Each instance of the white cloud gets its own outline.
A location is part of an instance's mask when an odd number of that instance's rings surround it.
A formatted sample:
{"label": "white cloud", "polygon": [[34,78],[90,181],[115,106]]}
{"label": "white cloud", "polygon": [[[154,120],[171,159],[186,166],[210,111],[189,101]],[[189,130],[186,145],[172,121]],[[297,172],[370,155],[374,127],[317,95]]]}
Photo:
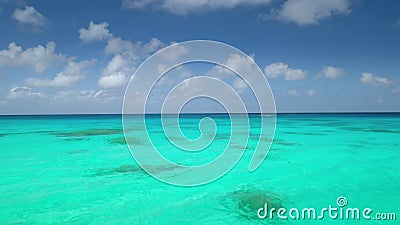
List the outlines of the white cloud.
{"label": "white cloud", "polygon": [[334,79],[342,77],[345,75],[345,71],[342,69],[337,67],[331,66],[327,66],[322,69],[322,70],[318,75],[318,77],[322,77],[328,79]]}
{"label": "white cloud", "polygon": [[100,41],[105,40],[111,37],[113,35],[109,32],[108,27],[108,23],[104,22],[97,24],[96,24],[92,21],[90,21],[89,26],[86,30],[86,28],[81,28],[79,31],[80,36],[79,37],[82,41],[87,42]]}
{"label": "white cloud", "polygon": [[105,52],[107,55],[114,54],[120,54],[126,52],[130,52],[130,54],[134,54],[141,57],[146,57],[150,54],[156,51],[165,46],[165,44],[158,39],[156,38],[151,38],[150,41],[144,44],[142,42],[138,41],[134,43],[128,40],[123,40],[122,38],[118,37],[111,37],[107,42],[107,44],[105,48]]}
{"label": "white cloud", "polygon": [[264,69],[265,73],[268,78],[276,78],[282,76],[287,80],[293,81],[294,80],[300,80],[305,78],[308,74],[309,73],[305,70],[288,68],[290,67],[287,64],[280,62],[276,63],[274,63],[269,65]]}
{"label": "white cloud", "polygon": [[102,76],[99,80],[98,83],[101,87],[108,88],[115,88],[120,87],[126,84],[127,80],[127,76],[128,77],[133,74],[135,68],[133,67],[132,66],[130,62],[133,60],[128,57],[129,56],[119,55],[115,55],[110,61],[102,72]]}
{"label": "white cloud", "polygon": [[235,78],[233,82],[232,87],[240,93],[244,91],[247,87],[248,89],[248,86],[245,81],[239,78]]}
{"label": "white cloud", "polygon": [[[164,74],[164,76],[160,78],[156,85],[159,86],[163,86],[175,84],[176,82],[184,80],[189,78],[193,76],[189,69],[188,70],[185,66],[181,65],[176,67]],[[157,67],[157,73],[160,74],[165,73],[168,68],[163,64],[159,64]]]}
{"label": "white cloud", "polygon": [[296,90],[290,89],[289,91],[288,89],[288,94],[292,96],[298,96],[301,94]]}
{"label": "white cloud", "polygon": [[12,15],[12,16],[18,23],[22,24],[26,24],[36,26],[43,26],[47,23],[47,19],[41,14],[33,7],[29,6],[25,6],[25,8],[23,9],[16,9]]}
{"label": "white cloud", "polygon": [[247,79],[252,79],[251,75],[254,74],[258,73],[258,69],[252,61],[254,62],[255,60],[255,55],[253,54],[248,57],[236,54],[231,54],[224,64],[224,66],[216,65],[209,71],[205,75],[216,77],[220,79],[228,78],[230,77],[237,76],[236,71],[240,76],[240,74],[247,77]]}
{"label": "white cloud", "polygon": [[397,88],[392,89],[392,93],[400,93],[400,87],[395,87]]}
{"label": "white cloud", "polygon": [[[255,57],[254,54],[247,57],[236,54],[232,54],[226,62],[225,64],[228,68],[232,69],[240,74],[251,74],[252,71],[258,69],[254,67],[254,57]],[[250,61],[249,59],[250,56]]]}
{"label": "white cloud", "polygon": [[288,65],[284,63],[280,62],[276,63],[271,64],[264,69],[266,74],[268,78],[275,78],[281,76],[285,76],[286,74],[288,69]]}
{"label": "white cloud", "polygon": [[131,42],[127,40],[123,40],[122,38],[118,37],[112,37],[114,38],[110,38],[107,42],[107,44],[105,48],[105,52],[107,55],[110,54],[118,54],[127,51],[131,51],[135,49],[135,45]]}
{"label": "white cloud", "polygon": [[235,84],[236,88],[247,86],[248,85],[237,76],[239,75],[244,75],[249,82],[253,81],[254,77],[253,75],[259,73],[259,68],[253,63],[251,63],[255,61],[255,55],[253,54],[249,55],[248,57],[236,54],[231,54],[224,64],[224,66],[216,65],[210,70],[206,72],[206,75],[214,77],[227,81],[231,78],[235,77],[232,84]]}
{"label": "white cloud", "polygon": [[31,78],[26,79],[26,83],[28,86],[41,87],[68,87],[80,80],[83,79],[83,70],[92,65],[97,61],[94,59],[91,60],[87,60],[79,62],[71,61],[69,62],[62,72],[58,73],[53,79],[39,78],[29,77]]}
{"label": "white cloud", "polygon": [[360,79],[361,82],[365,84],[372,85],[388,85],[393,83],[390,79],[383,77],[375,76],[374,74],[366,72],[364,72],[363,74],[362,72],[362,77]]}
{"label": "white cloud", "polygon": [[54,42],[48,42],[46,46],[39,45],[35,47],[24,50],[19,46],[13,42],[9,44],[8,49],[0,50],[0,68],[9,66],[13,67],[26,66],[33,68],[35,73],[41,73],[53,65],[65,60],[66,56],[55,52],[55,48],[56,46]]}
{"label": "white cloud", "polygon": [[16,86],[10,90],[6,98],[6,100],[14,101],[15,100],[25,101],[28,104],[46,103],[49,106],[54,106],[67,103],[72,104],[78,104],[77,106],[83,102],[88,103],[93,103],[95,104],[100,102],[103,103],[108,102],[119,99],[123,98],[116,93],[114,93],[104,90],[62,90],[55,92],[48,93],[42,92],[33,91],[30,87],[20,86]]}
{"label": "white cloud", "polygon": [[154,52],[165,45],[165,44],[156,38],[152,38],[148,43],[142,43],[141,41],[133,42],[118,37],[114,37],[112,33],[108,29],[108,23],[104,22],[99,24],[96,24],[91,21],[89,25],[88,29],[82,28],[79,31],[80,35],[80,39],[86,42],[105,40],[108,40],[104,50],[105,54],[113,56],[101,73],[101,77],[99,78],[98,85],[104,88],[116,88],[124,86],[128,82],[130,77],[134,72],[138,63],[143,59],[147,57]]}
{"label": "white cloud", "polygon": [[[210,79],[195,79],[199,76],[204,76],[216,78],[224,82],[234,89],[239,95],[247,96],[249,97],[245,104],[252,105],[256,105],[255,99],[251,93],[247,91],[250,87],[235,73],[232,70],[245,76],[246,80],[250,82],[260,82],[254,79],[259,78],[257,75],[262,75],[262,73],[254,63],[254,55],[249,56],[244,56],[237,54],[230,54],[222,64],[232,69],[230,70],[224,67],[210,64],[211,68],[207,70],[193,74],[190,73],[191,70],[184,65],[179,66],[169,71],[158,81],[156,89],[152,91],[153,93],[150,97],[150,107],[157,112],[161,101],[167,94],[171,94],[169,100],[173,101],[167,107],[171,109],[184,99],[186,99],[196,93],[206,93],[210,96],[216,96],[227,101],[223,103],[232,103],[236,100],[230,91],[222,91],[221,86],[217,85],[215,81],[210,82]],[[138,99],[138,101],[133,104],[142,104],[146,96],[143,96],[145,92],[132,93],[131,99]],[[168,69],[166,64],[159,63],[156,68],[158,73],[161,73]],[[200,109],[200,107],[192,110],[207,111],[209,107],[216,107],[212,104]],[[183,53],[190,50],[190,48],[180,51]],[[170,93],[173,87],[174,93]],[[207,100],[198,100],[202,102]],[[236,101],[236,107],[239,107]],[[220,110],[218,106],[216,110]]]}
{"label": "white cloud", "polygon": [[52,102],[63,103],[70,103],[85,102],[89,103],[102,102],[108,102],[114,100],[118,98],[109,92],[102,90],[97,91],[93,90],[62,90],[64,91],[59,91],[55,93],[55,94],[48,97],[48,100]]}
{"label": "white cloud", "polygon": [[129,63],[126,58],[121,55],[115,55],[110,61],[107,66],[103,71],[104,76],[105,75],[115,73],[119,71],[121,71],[129,65]]}
{"label": "white cloud", "polygon": [[172,42],[169,47],[161,52],[160,52],[159,56],[166,60],[173,62],[178,60],[179,58],[180,57],[188,53],[189,51],[190,50],[186,47],[182,45],[177,44],[176,42]]}
{"label": "white cloud", "polygon": [[47,96],[43,94],[38,92],[33,92],[31,88],[22,86],[18,86],[11,89],[7,97],[7,99],[15,100],[16,99],[33,99],[31,98],[40,99],[45,97]]}
{"label": "white cloud", "polygon": [[287,22],[293,22],[299,25],[309,25],[318,24],[319,21],[337,14],[348,14],[350,11],[350,5],[349,0],[288,0],[284,2],[280,9],[272,10],[272,14],[265,16],[260,16],[266,18],[275,18]]}
{"label": "white cloud", "polygon": [[[109,39],[105,48],[105,53],[108,54],[114,55],[102,72],[102,75],[98,82],[98,85],[104,88],[117,88],[126,85],[130,77],[134,72],[138,63],[143,59],[147,57],[155,51],[164,46],[165,44],[156,38],[152,38],[149,42],[145,43],[139,42],[132,43],[131,41],[125,40],[118,37],[114,37]],[[177,57],[176,54],[180,55],[181,50],[169,57]]]}
{"label": "white cloud", "polygon": [[314,96],[315,95],[315,91],[311,89],[307,91],[307,94],[310,96]]}
{"label": "white cloud", "polygon": [[68,76],[63,74],[64,73],[58,73],[57,76],[52,79],[46,79],[31,77],[26,79],[26,83],[28,86],[41,87],[66,87],[70,86],[83,78],[82,76],[76,75],[72,75]]}
{"label": "white cloud", "polygon": [[94,99],[102,102],[108,102],[112,101],[116,99],[123,98],[120,96],[116,96],[115,94],[105,90],[101,90],[97,92],[93,95],[93,97]]}
{"label": "white cloud", "polygon": [[155,38],[151,38],[149,42],[145,44],[144,45],[143,47],[144,49],[148,54],[156,51],[166,46],[165,43],[161,42],[159,39]]}
{"label": "white cloud", "polygon": [[143,9],[155,2],[155,0],[123,0],[122,3],[123,7],[131,9]]}
{"label": "white cloud", "polygon": [[290,67],[287,71],[286,76],[285,74],[285,79],[288,80],[299,80],[303,79],[307,76],[308,72],[300,69],[290,69]]}
{"label": "white cloud", "polygon": [[126,75],[119,73],[117,74],[112,74],[100,78],[98,84],[103,87],[106,88],[113,88],[120,87],[126,84],[127,83],[127,79]]}
{"label": "white cloud", "polygon": [[195,13],[207,11],[212,11],[220,9],[233,9],[239,7],[253,7],[266,5],[270,4],[273,0],[245,0],[247,1],[239,0],[227,0],[229,1],[221,0],[123,0],[123,7],[131,9],[144,9],[151,6],[157,9],[161,9],[169,12],[176,15],[186,15],[190,13]]}

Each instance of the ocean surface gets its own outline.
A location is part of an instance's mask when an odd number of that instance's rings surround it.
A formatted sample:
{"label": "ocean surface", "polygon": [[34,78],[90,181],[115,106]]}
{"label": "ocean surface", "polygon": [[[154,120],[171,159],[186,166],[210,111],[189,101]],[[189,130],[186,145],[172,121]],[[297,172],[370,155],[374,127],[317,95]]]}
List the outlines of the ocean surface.
{"label": "ocean surface", "polygon": [[[68,115],[46,116],[0,116],[0,224],[205,224],[399,224],[400,214],[400,114],[388,113],[372,114],[278,114],[274,141],[265,161],[255,172],[249,172],[248,168],[254,149],[255,139],[250,139],[246,149],[240,161],[229,173],[214,182],[196,187],[180,187],[163,183],[144,172],[133,159],[125,141],[122,129],[121,115]],[[396,213],[397,220],[361,220],[331,219],[327,215],[322,219],[278,219],[276,213],[273,218],[259,219],[256,211],[266,203],[271,207],[290,209],[312,207],[318,211],[327,206],[339,207],[337,201],[338,197],[346,197],[348,207],[373,210],[370,216],[375,218],[376,213]],[[221,153],[227,140],[229,119],[226,115],[207,115],[215,119],[218,129],[216,136],[217,142],[212,149],[199,153],[194,159],[172,158],[183,163],[203,163]],[[182,117],[180,123],[186,136],[199,136],[198,121],[206,115],[197,114]],[[148,128],[156,141],[163,136],[156,116],[149,117]],[[138,150],[146,150],[140,135],[133,139]],[[175,168],[161,166],[154,168],[161,173]],[[167,143],[159,141],[164,151],[168,151]],[[253,115],[249,120],[258,120],[257,115]]]}

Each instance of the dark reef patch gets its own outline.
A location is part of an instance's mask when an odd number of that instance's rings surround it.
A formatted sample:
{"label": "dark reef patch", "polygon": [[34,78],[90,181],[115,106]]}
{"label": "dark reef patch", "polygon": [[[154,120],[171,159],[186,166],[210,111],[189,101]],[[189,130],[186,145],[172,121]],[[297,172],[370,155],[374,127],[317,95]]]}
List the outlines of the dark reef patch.
{"label": "dark reef patch", "polygon": [[[113,168],[103,168],[95,170],[93,174],[90,176],[107,176],[111,175],[128,174],[134,173],[136,174],[145,175],[147,174],[140,166],[136,165],[126,164],[121,165],[121,166]],[[144,168],[150,172],[154,173],[158,173],[175,170],[178,166],[162,165],[143,165]]]}
{"label": "dark reef patch", "polygon": [[118,167],[112,168],[104,168],[96,170],[92,175],[93,176],[104,176],[122,174],[126,174],[138,172],[142,172],[142,169],[138,166],[127,164],[125,164]]}
{"label": "dark reef patch", "polygon": [[70,138],[66,138],[62,140],[69,141],[80,141],[87,140],[87,138],[83,137],[72,137]]}
{"label": "dark reef patch", "polygon": [[[142,139],[135,137],[131,137],[130,136],[126,137],[128,140],[129,144],[136,146],[139,145],[144,145],[145,143],[146,142]],[[121,144],[126,145],[127,143],[125,137],[119,137],[111,139],[110,139],[107,141],[111,144]]]}
{"label": "dark reef patch", "polygon": [[111,144],[125,144],[123,145],[127,144],[125,138],[126,137],[119,137],[117,138],[110,139],[107,141]]}
{"label": "dark reef patch", "polygon": [[229,193],[223,197],[222,202],[223,207],[222,210],[234,213],[243,218],[247,220],[262,222],[257,216],[258,209],[263,207],[267,203],[269,208],[283,208],[283,202],[281,198],[277,195],[264,190],[257,189],[251,188],[243,188]]}
{"label": "dark reef patch", "polygon": [[298,146],[302,144],[292,142],[288,142],[282,139],[277,138],[276,140],[275,138],[273,144],[285,146]]}
{"label": "dark reef patch", "polygon": [[87,129],[89,130],[73,131],[69,132],[57,133],[57,136],[60,137],[81,137],[92,136],[109,135],[122,134],[124,130],[120,129]]}
{"label": "dark reef patch", "polygon": [[80,149],[78,150],[74,150],[66,152],[71,155],[80,154],[81,153],[85,153],[89,151],[85,149]]}

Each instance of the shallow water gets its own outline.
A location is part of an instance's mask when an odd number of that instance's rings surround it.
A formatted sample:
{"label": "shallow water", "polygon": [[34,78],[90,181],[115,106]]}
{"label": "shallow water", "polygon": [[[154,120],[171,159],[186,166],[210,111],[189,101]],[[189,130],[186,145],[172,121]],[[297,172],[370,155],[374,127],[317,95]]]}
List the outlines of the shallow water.
{"label": "shallow water", "polygon": [[[257,208],[265,202],[273,206],[291,208],[314,207],[318,209],[331,205],[336,206],[336,200],[340,195],[347,198],[349,207],[370,207],[376,212],[395,212],[399,217],[400,203],[400,114],[279,114],[275,138],[267,158],[258,170],[251,173],[247,170],[253,151],[256,139],[251,139],[238,165],[224,177],[204,186],[187,188],[174,186],[163,183],[146,174],[133,160],[123,138],[120,115],[22,116],[0,116],[0,170],[2,174],[0,181],[0,224],[252,224],[256,223],[267,224],[397,224],[399,221],[351,221],[326,219],[322,221],[302,220],[257,219]],[[197,160],[173,158],[184,163],[202,163],[221,153],[229,128],[229,118],[221,116],[214,119],[219,126],[212,152],[200,151]],[[197,122],[205,115],[194,115],[182,118],[181,126],[187,136],[195,137],[199,134]],[[161,145],[166,144],[156,118],[150,118],[148,129],[154,134],[153,140]],[[174,171],[173,167],[160,165],[150,168],[157,172]],[[142,137],[136,137],[133,141],[136,147],[144,149]]]}

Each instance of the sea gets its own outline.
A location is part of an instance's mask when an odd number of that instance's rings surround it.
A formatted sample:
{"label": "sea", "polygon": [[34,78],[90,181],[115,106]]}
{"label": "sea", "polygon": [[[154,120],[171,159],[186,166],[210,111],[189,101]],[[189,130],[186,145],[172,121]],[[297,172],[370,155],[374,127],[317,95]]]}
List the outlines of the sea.
{"label": "sea", "polygon": [[[207,184],[189,187],[173,185],[160,181],[144,171],[132,155],[125,140],[121,115],[42,115],[0,116],[0,224],[178,224],[381,224],[400,224],[400,208],[400,113],[306,113],[302,114],[277,114],[275,135],[269,153],[258,169],[252,172],[248,168],[258,140],[250,138],[246,147],[236,149],[244,153],[236,165],[223,176]],[[205,117],[212,118],[217,128],[214,145],[189,158],[173,154],[170,158],[178,163],[200,164],[205,163],[224,151],[230,135],[229,116],[222,114],[194,114],[180,117],[179,123],[185,135],[192,137],[200,136],[199,121]],[[165,137],[160,126],[160,115],[147,116],[147,127],[153,140],[166,155],[176,147],[169,147],[167,142],[158,140]],[[133,138],[131,143],[137,151],[146,151],[149,146],[142,135],[135,136],[135,129],[129,131]],[[175,168],[159,165],[153,168],[159,173],[174,172]],[[252,115],[249,121],[258,121],[262,115]]]}

